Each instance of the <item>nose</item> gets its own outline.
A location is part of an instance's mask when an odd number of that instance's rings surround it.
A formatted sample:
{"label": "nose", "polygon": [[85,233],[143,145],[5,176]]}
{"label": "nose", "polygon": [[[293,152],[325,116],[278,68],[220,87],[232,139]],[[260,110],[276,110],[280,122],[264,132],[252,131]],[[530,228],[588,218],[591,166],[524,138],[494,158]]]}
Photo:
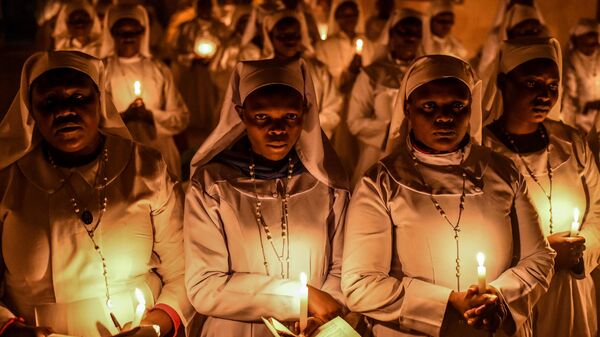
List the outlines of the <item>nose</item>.
{"label": "nose", "polygon": [[274,119],[272,125],[272,126],[268,131],[270,135],[283,135],[287,133],[285,122],[283,119]]}
{"label": "nose", "polygon": [[552,97],[550,88],[548,87],[550,86],[544,85],[546,86],[542,86],[542,87],[538,93],[537,97],[536,97],[538,101],[546,102],[550,102]]}

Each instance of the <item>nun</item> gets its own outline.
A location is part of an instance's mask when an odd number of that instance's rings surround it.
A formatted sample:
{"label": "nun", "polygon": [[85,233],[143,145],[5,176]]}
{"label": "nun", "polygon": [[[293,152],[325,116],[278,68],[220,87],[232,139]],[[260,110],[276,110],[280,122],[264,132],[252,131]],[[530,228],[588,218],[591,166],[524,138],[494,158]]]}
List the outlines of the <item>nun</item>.
{"label": "nun", "polygon": [[297,296],[302,272],[308,277],[308,315],[321,324],[343,313],[344,300],[340,287],[341,262],[345,215],[349,194],[347,178],[327,138],[321,131],[314,89],[304,61],[259,60],[242,62],[236,67],[221,114],[219,125],[199,150],[192,162],[192,180],[186,196],[184,223],[186,274],[186,284],[189,298],[199,313],[208,316],[201,335],[208,337],[268,337],[272,334],[260,319],[273,317],[291,327],[299,320],[300,304]]}
{"label": "nun", "polygon": [[[492,331],[497,336],[531,336],[530,313],[533,305],[547,289],[553,270],[553,253],[543,235],[523,177],[509,159],[478,144],[481,130],[481,85],[472,69],[465,61],[447,55],[431,55],[417,59],[404,76],[393,117],[388,145],[388,155],[369,170],[356,186],[348,210],[342,271],[342,287],[349,308],[372,319],[374,336],[488,336]],[[486,271],[478,270],[478,262]]]}
{"label": "nun", "polygon": [[63,5],[58,15],[53,34],[55,50],[74,50],[83,52],[98,57],[100,56],[101,38],[102,29],[100,21],[92,4],[85,0],[74,0]]}
{"label": "nun", "polygon": [[423,28],[424,49],[426,54],[442,54],[455,56],[462,59],[466,59],[467,55],[467,51],[463,45],[452,33],[455,21],[455,17],[454,6],[451,0],[434,0],[431,4],[428,17],[426,19]]}

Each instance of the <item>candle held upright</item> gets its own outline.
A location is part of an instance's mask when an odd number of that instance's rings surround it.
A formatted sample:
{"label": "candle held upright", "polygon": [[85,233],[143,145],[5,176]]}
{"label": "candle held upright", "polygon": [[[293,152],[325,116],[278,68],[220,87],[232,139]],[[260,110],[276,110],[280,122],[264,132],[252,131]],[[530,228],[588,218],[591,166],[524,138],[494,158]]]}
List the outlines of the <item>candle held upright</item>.
{"label": "candle held upright", "polygon": [[570,232],[570,236],[573,237],[578,235],[579,234],[580,224],[579,220],[580,212],[578,208],[574,208],[573,213],[573,221],[571,225]]}
{"label": "candle held upright", "polygon": [[362,55],[363,50],[364,46],[364,42],[363,39],[359,38],[355,40],[356,54],[358,55]]}
{"label": "candle held upright", "polygon": [[477,270],[478,276],[478,284],[480,294],[485,292],[487,288],[486,279],[486,268],[484,264],[485,262],[485,256],[482,252],[478,252],[476,256],[476,257],[478,264]]}
{"label": "candle held upright", "polygon": [[134,95],[137,97],[135,98],[140,98],[141,96],[141,82],[138,80],[136,80],[133,85],[134,91]]}
{"label": "candle held upright", "polygon": [[302,332],[306,329],[307,325],[308,317],[308,293],[307,280],[307,276],[303,271],[300,275],[300,280],[301,286],[299,290],[300,312],[300,318],[299,322],[300,332]]}

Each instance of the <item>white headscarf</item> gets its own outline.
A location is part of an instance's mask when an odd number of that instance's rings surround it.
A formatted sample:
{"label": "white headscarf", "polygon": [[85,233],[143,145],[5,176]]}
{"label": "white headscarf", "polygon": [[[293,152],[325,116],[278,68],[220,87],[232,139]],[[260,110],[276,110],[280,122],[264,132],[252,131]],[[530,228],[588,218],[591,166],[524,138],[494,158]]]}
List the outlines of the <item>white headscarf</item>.
{"label": "white headscarf", "polygon": [[192,159],[191,166],[192,175],[197,168],[206,164],[218,154],[232,145],[245,133],[245,127],[234,107],[242,106],[245,99],[252,92],[262,87],[273,84],[281,84],[289,86],[299,91],[303,96],[308,109],[304,116],[304,125],[299,139],[295,146],[298,156],[306,168],[316,179],[329,186],[335,188],[348,189],[349,184],[345,173],[335,152],[320,127],[317,101],[314,87],[305,63],[302,59],[287,61],[273,59],[269,60],[247,61],[238,63],[232,75],[221,112],[219,122],[215,130],[211,133]]}
{"label": "white headscarf", "polygon": [[337,9],[340,5],[344,3],[349,2],[355,3],[358,9],[358,22],[355,31],[358,35],[364,33],[365,23],[364,12],[361,5],[359,1],[355,0],[333,0],[332,3],[328,23],[328,29],[327,36],[330,37],[339,33],[341,30],[335,18],[335,13]]}
{"label": "white headscarf", "polygon": [[313,48],[311,44],[307,26],[303,15],[296,11],[292,10],[281,10],[273,13],[265,17],[262,24],[263,44],[262,57],[267,59],[274,58],[275,52],[270,34],[273,29],[278,22],[285,18],[295,18],[300,24],[301,43],[305,54],[314,54]]}
{"label": "white headscarf", "polygon": [[115,135],[123,138],[132,139],[128,131],[112,102],[105,92],[104,67],[102,61],[90,55],[75,51],[53,51],[49,52],[40,52],[33,55],[26,61],[22,69],[20,84],[20,88],[7,113],[0,123],[0,170],[17,161],[28,153],[42,140],[30,111],[30,84],[41,75],[50,70],[60,68],[69,68],[82,72],[91,78],[100,92],[100,121],[99,128],[103,133]]}
{"label": "white headscarf", "polygon": [[500,41],[508,40],[508,36],[507,32],[519,24],[527,20],[531,20],[531,19],[539,21],[543,26],[543,19],[538,9],[535,7],[520,4],[516,4],[511,7],[511,9],[507,12],[499,32]]}
{"label": "white headscarf", "polygon": [[434,49],[433,44],[434,35],[431,31],[431,22],[432,18],[439,14],[444,13],[454,13],[454,9],[453,4],[450,0],[437,0],[433,1],[429,10],[429,14],[423,22],[423,45],[424,49],[427,54],[431,54],[433,49]]}
{"label": "white headscarf", "polygon": [[392,115],[386,150],[388,154],[400,144],[405,141],[408,134],[408,124],[405,120],[405,103],[412,92],[421,86],[437,79],[450,78],[455,78],[465,83],[471,92],[471,105],[470,128],[469,134],[472,140],[477,143],[481,143],[482,125],[482,109],[481,105],[482,97],[482,84],[471,66],[467,62],[453,56],[445,55],[426,55],[414,61],[412,65],[404,76],[402,82],[396,101]]}
{"label": "white headscarf", "polygon": [[[511,0],[501,0],[499,3],[499,8],[498,8],[496,17],[494,21],[493,29],[499,29],[503,24],[504,23],[507,16],[507,8]],[[533,6],[537,12],[537,16],[542,24],[546,24],[542,14],[541,13],[535,2],[534,1]],[[519,4],[514,4],[517,5]]]}
{"label": "white headscarf", "polygon": [[139,22],[144,29],[140,47],[140,54],[145,57],[149,58],[152,57],[150,49],[150,27],[148,15],[146,9],[140,5],[113,5],[108,10],[104,18],[104,28],[102,37],[101,56],[102,58],[110,56],[115,53],[115,48],[114,39],[111,33],[111,30],[115,23],[122,19],[133,19]]}
{"label": "white headscarf", "polygon": [[85,10],[93,21],[90,36],[90,41],[92,41],[100,39],[102,31],[101,24],[94,7],[86,0],[74,0],[64,5],[58,15],[55,28],[52,35],[55,40],[56,49],[62,49],[62,46],[69,42],[71,38],[68,28],[67,23],[69,17],[75,10]]}
{"label": "white headscarf", "polygon": [[571,39],[577,37],[585,35],[591,33],[596,33],[600,35],[600,23],[596,20],[592,18],[580,18],[578,22],[575,26],[571,28],[570,33],[570,39],[568,43],[568,51],[572,51],[575,47],[573,44]]}
{"label": "white headscarf", "polygon": [[413,17],[418,19],[423,23],[423,14],[416,10],[408,8],[401,8],[393,11],[390,16],[384,27],[378,40],[378,44],[386,47],[389,43],[390,38],[389,35],[389,31],[399,22],[407,18]]}
{"label": "white headscarf", "polygon": [[[484,103],[484,124],[486,125],[491,123],[502,115],[503,111],[503,104],[502,93],[497,86],[497,76],[501,73],[507,74],[520,65],[531,60],[540,58],[551,59],[558,65],[559,73],[559,77],[562,83],[562,54],[560,44],[555,38],[521,38],[503,42],[499,55],[487,88],[485,88]],[[560,120],[562,86],[559,85],[559,97],[557,102],[548,114],[548,118],[556,120]]]}

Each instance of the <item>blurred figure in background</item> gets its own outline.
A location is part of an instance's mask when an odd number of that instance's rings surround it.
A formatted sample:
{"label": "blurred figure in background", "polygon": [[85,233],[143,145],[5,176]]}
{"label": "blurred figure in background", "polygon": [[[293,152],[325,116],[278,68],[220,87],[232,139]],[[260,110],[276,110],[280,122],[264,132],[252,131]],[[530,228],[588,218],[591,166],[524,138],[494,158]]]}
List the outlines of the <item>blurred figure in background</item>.
{"label": "blurred figure in background", "polygon": [[367,20],[365,26],[365,31],[367,38],[371,41],[375,43],[379,38],[384,28],[388,21],[391,14],[394,10],[395,4],[394,0],[377,0],[375,3],[375,9],[376,13]]}
{"label": "blurred figure in background", "polygon": [[55,50],[74,50],[81,51],[94,56],[99,57],[100,53],[101,39],[101,24],[94,7],[86,0],[75,0],[68,3],[63,7],[58,15],[55,28],[53,34]]}
{"label": "blurred figure in background", "polygon": [[467,56],[467,51],[461,42],[452,34],[452,30],[455,20],[454,6],[451,0],[434,0],[430,6],[429,15],[425,21],[423,29],[423,43],[426,54],[442,54],[454,56],[465,60]]}

